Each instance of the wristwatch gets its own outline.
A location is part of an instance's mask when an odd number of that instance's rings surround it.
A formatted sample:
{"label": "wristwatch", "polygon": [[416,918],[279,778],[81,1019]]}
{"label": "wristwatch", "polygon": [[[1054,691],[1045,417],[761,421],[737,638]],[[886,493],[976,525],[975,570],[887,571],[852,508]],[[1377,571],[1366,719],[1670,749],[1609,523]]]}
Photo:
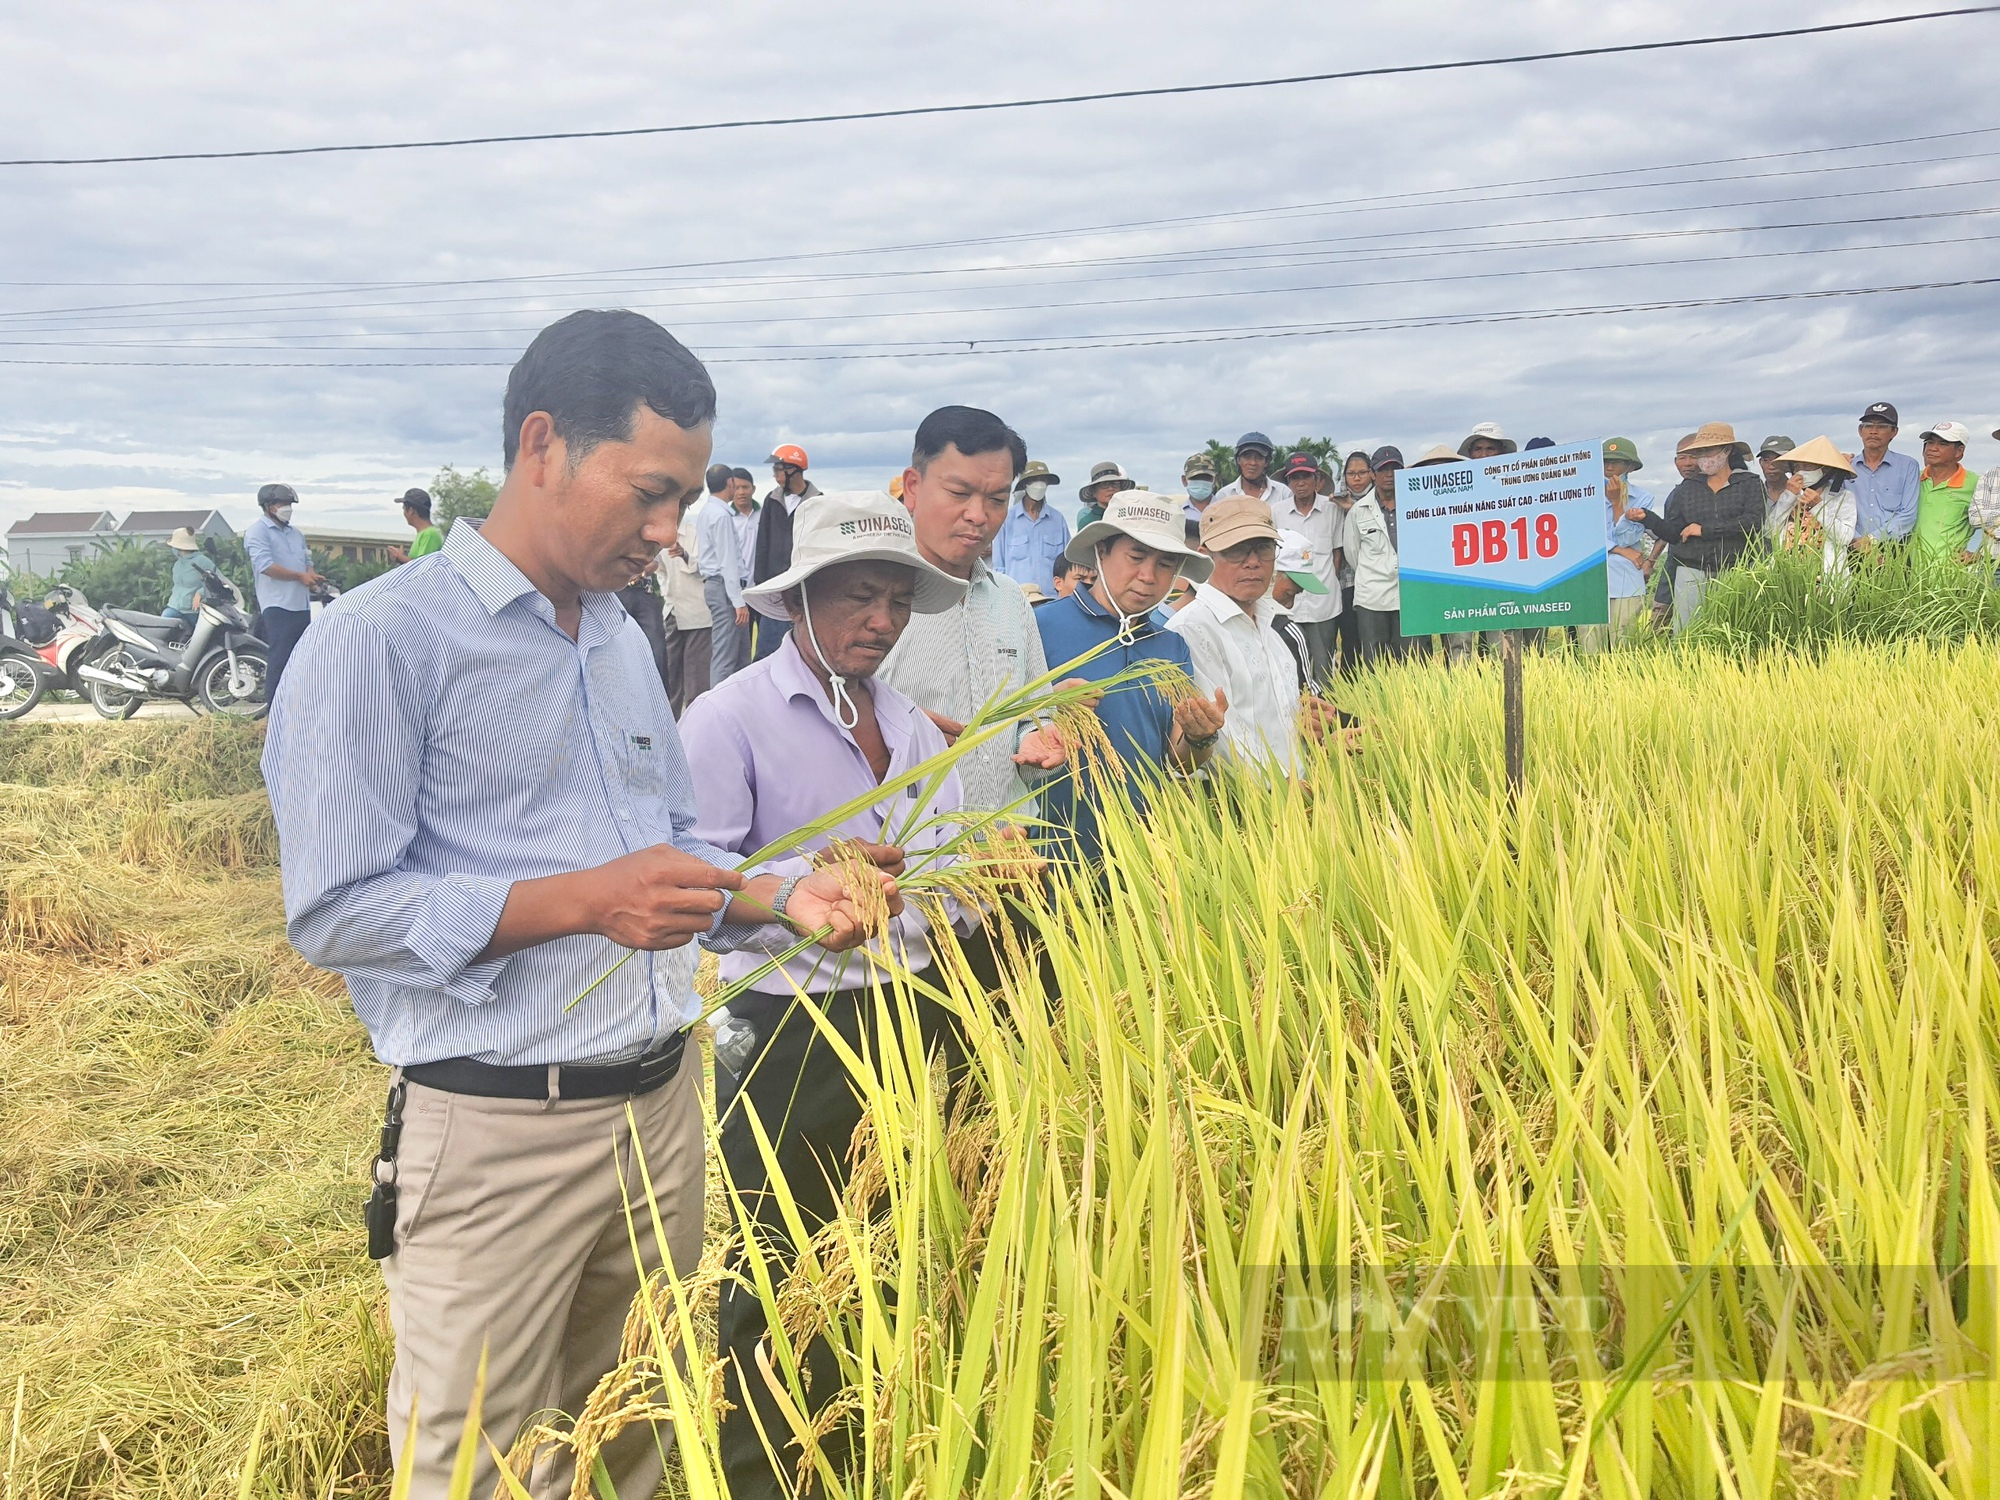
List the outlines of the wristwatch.
{"label": "wristwatch", "polygon": [[776,891],[771,902],[771,907],[775,915],[782,920],[787,920],[786,913],[789,901],[796,888],[805,877],[800,874],[784,879]]}

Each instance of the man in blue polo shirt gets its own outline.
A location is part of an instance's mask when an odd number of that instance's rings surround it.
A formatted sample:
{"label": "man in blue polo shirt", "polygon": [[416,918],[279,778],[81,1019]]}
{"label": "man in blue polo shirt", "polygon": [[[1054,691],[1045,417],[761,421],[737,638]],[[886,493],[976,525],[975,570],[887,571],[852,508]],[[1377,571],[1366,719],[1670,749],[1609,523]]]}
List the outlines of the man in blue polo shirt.
{"label": "man in blue polo shirt", "polygon": [[[1049,663],[1067,663],[1108,642],[1111,647],[1063,674],[1098,681],[1113,677],[1144,660],[1170,663],[1192,678],[1192,658],[1184,639],[1155,625],[1150,615],[1180,575],[1198,583],[1210,576],[1211,560],[1186,544],[1180,502],[1132,489],[1113,496],[1102,518],[1082,528],[1065,553],[1072,563],[1096,569],[1096,583],[1044,605],[1034,613]],[[1212,700],[1194,695],[1175,703],[1155,681],[1136,681],[1109,690],[1095,708],[1110,743],[1125,768],[1124,791],[1143,809],[1147,769],[1164,766],[1187,771],[1206,763],[1215,749],[1229,705],[1219,689]],[[1104,789],[1078,783],[1094,774],[1071,759],[1071,772],[1046,783],[1042,810],[1053,830],[1052,849],[1083,862],[1097,861],[1102,851],[1094,801]]]}
{"label": "man in blue polo shirt", "polygon": [[1888,446],[1900,430],[1897,409],[1888,402],[1875,402],[1865,409],[1858,424],[1862,451],[1856,456],[1855,475],[1849,486],[1856,499],[1856,537],[1860,543],[1909,538],[1916,525],[1922,468],[1914,457],[1891,451]]}

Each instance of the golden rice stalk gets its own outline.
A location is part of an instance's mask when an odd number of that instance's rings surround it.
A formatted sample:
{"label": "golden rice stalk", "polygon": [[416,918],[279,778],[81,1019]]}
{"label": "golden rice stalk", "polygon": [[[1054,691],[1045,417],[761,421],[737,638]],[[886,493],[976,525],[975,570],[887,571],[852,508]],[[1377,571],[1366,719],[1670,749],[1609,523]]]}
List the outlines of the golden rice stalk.
{"label": "golden rice stalk", "polygon": [[276,865],[278,853],[277,834],[265,793],[256,790],[230,797],[183,802],[154,801],[126,817],[118,855],[123,862],[178,870]]}
{"label": "golden rice stalk", "polygon": [[846,893],[854,903],[863,929],[871,933],[880,933],[886,930],[890,917],[887,899],[883,891],[878,868],[865,852],[859,840],[845,838],[832,841],[811,857],[815,868],[834,870]]}
{"label": "golden rice stalk", "polygon": [[76,957],[112,952],[119,947],[121,927],[134,908],[130,898],[90,860],[75,856],[57,856],[26,861],[0,871],[0,949]]}

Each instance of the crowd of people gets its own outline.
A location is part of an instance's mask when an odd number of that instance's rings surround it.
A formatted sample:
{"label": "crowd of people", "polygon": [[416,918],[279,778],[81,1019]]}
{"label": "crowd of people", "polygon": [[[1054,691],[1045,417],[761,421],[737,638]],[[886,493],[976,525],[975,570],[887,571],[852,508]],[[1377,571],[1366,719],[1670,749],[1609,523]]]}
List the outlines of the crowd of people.
{"label": "crowd of people", "polygon": [[[657,324],[633,313],[584,312],[545,328],[509,375],[503,417],[505,476],[490,517],[333,603],[302,634],[274,702],[263,764],[281,837],[288,934],[307,960],[342,973],[391,1081],[369,1217],[397,1341],[388,1399],[390,1444],[418,1496],[445,1493],[481,1368],[486,1427],[501,1447],[537,1412],[580,1409],[617,1357],[637,1278],[669,1260],[684,1275],[700,1259],[704,1192],[701,1069],[687,1060],[697,950],[716,952],[749,1046],[714,1075],[720,1151],[777,1281],[843,1198],[862,1104],[838,1055],[912,1044],[956,1067],[964,1046],[949,1008],[929,997],[946,951],[984,981],[998,975],[993,925],[1020,921],[1007,903],[906,900],[905,887],[947,860],[950,828],[1032,826],[1046,861],[1091,878],[1109,797],[1144,806],[1160,775],[1294,775],[1307,741],[1356,732],[1329,696],[1342,669],[1412,647],[1397,627],[1395,446],[1321,462],[1245,433],[1226,485],[1206,455],[1189,458],[1175,492],[1142,488],[1114,462],[1092,466],[1075,531],[1048,500],[1059,481],[997,413],[947,404],[917,424],[907,466],[882,489],[821,493],[798,446],[778,447],[762,499],[748,471],[710,462],[716,391],[701,363]],[[1999,510],[1951,465],[1963,429],[1937,423],[1921,471],[1874,439],[1892,409],[1869,407],[1860,459],[1774,437],[1760,476],[1728,427],[1709,423],[1679,445],[1680,483],[1660,502],[1630,482],[1642,459],[1623,438],[1605,444],[1615,594],[1635,621],[1664,548],[1675,611],[1760,531],[1831,548],[1904,537],[1962,548]],[[739,1246],[719,1310],[722,1471],[733,1495],[786,1494],[800,1456],[764,1306]],[[651,1494],[665,1450],[643,1423],[601,1455],[617,1494]],[[1056,674],[1096,722],[1088,744],[1070,719],[1030,711],[995,725],[990,705]],[[802,1350],[807,1420],[837,1398],[842,1377],[830,1350],[814,1340]],[[1487,423],[1417,463],[1456,463],[1513,450],[1504,432]],[[914,1012],[876,1004],[869,984],[890,968],[917,977]],[[568,1493],[571,1477],[553,1455],[530,1477],[536,1495]],[[659,1211],[627,1222],[641,1162]],[[258,586],[301,570],[272,542]],[[948,775],[911,774],[962,740]]]}
{"label": "crowd of people", "polygon": [[[1577,630],[1584,650],[1603,650],[1640,628],[1683,628],[1694,615],[1707,582],[1758,545],[1820,548],[1832,569],[1850,552],[1900,542],[1975,562],[1990,551],[2000,562],[2000,467],[1980,478],[1962,466],[1968,431],[1957,421],[1939,421],[1921,433],[1922,461],[1890,447],[1900,428],[1895,406],[1877,401],[1863,411],[1853,452],[1822,436],[1805,443],[1769,435],[1754,450],[1725,423],[1707,423],[1678,442],[1672,479],[1658,488],[1633,479],[1645,466],[1633,441],[1617,436],[1604,441],[1610,623]],[[1169,498],[1180,510],[1187,547],[1209,552],[1200,527],[1213,505],[1247,497],[1266,506],[1273,527],[1299,549],[1317,585],[1271,611],[1273,632],[1304,645],[1299,687],[1327,688],[1335,677],[1386,657],[1433,653],[1461,661],[1497,632],[1405,637],[1400,629],[1397,476],[1407,463],[1395,444],[1320,457],[1305,449],[1283,454],[1264,434],[1250,431],[1237,440],[1228,484],[1207,451],[1189,457]],[[623,596],[655,645],[676,712],[777,643],[789,622],[755,620],[741,591],[780,570],[798,503],[820,493],[806,478],[806,451],[788,444],[771,455],[773,484],[760,500],[748,469],[713,466],[676,547],[661,554],[656,571]],[[1023,460],[1006,513],[979,554],[986,568],[1018,585],[1034,609],[1099,584],[1093,557],[1071,557],[1073,537],[1101,522],[1114,497],[1140,487],[1117,461],[1096,462],[1079,490],[1076,529],[1050,499],[1062,479],[1039,460]],[[1418,466],[1488,459],[1517,451],[1497,423],[1476,425],[1456,446],[1432,446],[1415,460]],[[1200,581],[1183,572],[1160,607],[1160,624],[1200,598]],[[1272,757],[1286,763],[1289,746],[1273,745]],[[901,476],[884,488],[901,498]]]}

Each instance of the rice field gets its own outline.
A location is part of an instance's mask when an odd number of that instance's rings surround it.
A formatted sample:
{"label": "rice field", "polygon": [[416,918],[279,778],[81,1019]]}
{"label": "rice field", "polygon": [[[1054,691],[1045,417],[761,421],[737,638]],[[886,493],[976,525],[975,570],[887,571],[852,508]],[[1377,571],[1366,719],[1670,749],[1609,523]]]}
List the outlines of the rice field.
{"label": "rice field", "polygon": [[[1833,645],[1810,658],[1657,652],[1527,661],[1528,779],[1517,800],[1501,778],[1498,671],[1390,670],[1355,687],[1367,747],[1318,762],[1310,789],[1169,790],[1151,821],[1109,818],[1107,889],[1058,888],[1040,916],[1056,998],[1025,964],[995,998],[950,981],[971,1047],[971,1086],[950,1095],[918,1057],[850,1058],[869,1099],[846,1208],[773,1303],[774,1359],[822,1493],[1161,1496],[1994,1496],[2000,1408],[1994,1117],[2000,1077],[1998,658],[1986,647]],[[377,1082],[336,986],[286,954],[250,740],[211,726],[133,726],[0,738],[0,1041],[9,1059],[0,1178],[0,1398],[22,1391],[7,1473],[12,1495],[211,1494],[235,1488],[261,1410],[266,1429],[251,1493],[312,1495],[380,1491],[383,1338],[357,1218]],[[682,1493],[721,1494],[714,1468],[713,1255],[701,1276],[642,1298],[632,1386],[680,1429]],[[794,1378],[795,1351],[815,1335],[835,1348],[851,1392],[816,1412]],[[879,1003],[910,1003],[893,975]]]}
{"label": "rice field", "polygon": [[0,738],[0,1115],[0,1405],[7,1407],[6,1496],[209,1496],[234,1492],[258,1412],[265,1412],[264,1460],[253,1493],[291,1496],[374,1493],[387,1462],[379,1406],[388,1362],[377,1274],[356,1252],[356,1207],[379,1085],[338,981],[300,962],[283,940],[275,838],[255,762],[262,739],[231,725],[158,721],[119,725],[13,725]]}

